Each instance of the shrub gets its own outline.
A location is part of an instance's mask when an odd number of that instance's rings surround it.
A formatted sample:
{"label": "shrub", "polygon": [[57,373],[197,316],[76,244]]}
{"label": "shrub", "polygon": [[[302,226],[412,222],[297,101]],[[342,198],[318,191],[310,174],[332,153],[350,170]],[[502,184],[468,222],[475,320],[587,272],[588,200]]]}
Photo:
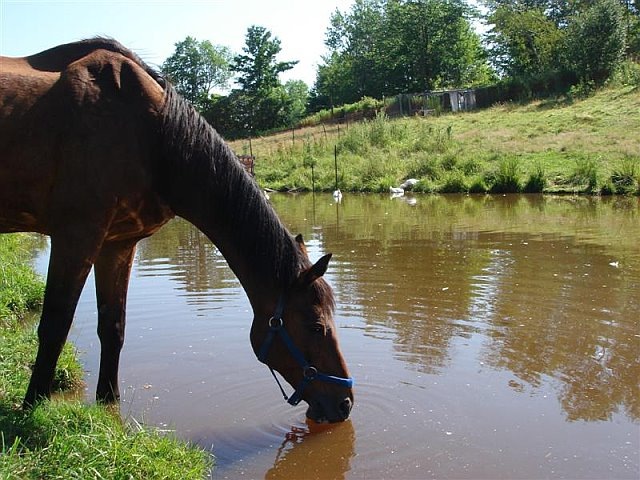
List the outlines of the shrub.
{"label": "shrub", "polygon": [[371,121],[365,121],[364,124],[368,130],[368,138],[371,145],[378,147],[387,147],[391,140],[390,127],[387,115],[383,112],[377,114],[375,118]]}
{"label": "shrub", "polygon": [[627,86],[640,86],[640,64],[631,60],[627,60],[622,63],[612,78],[612,84]]}
{"label": "shrub", "polygon": [[451,152],[444,155],[443,156],[440,163],[443,170],[447,171],[451,171],[454,170],[457,164],[457,155]]}
{"label": "shrub", "polygon": [[473,158],[470,158],[461,163],[460,168],[464,174],[468,176],[479,173],[481,170],[481,165],[479,161]]}

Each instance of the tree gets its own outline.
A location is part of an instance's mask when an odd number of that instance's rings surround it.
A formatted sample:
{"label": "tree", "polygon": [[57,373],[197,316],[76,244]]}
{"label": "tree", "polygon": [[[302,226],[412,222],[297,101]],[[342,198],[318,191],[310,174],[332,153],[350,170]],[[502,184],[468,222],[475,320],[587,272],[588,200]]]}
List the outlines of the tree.
{"label": "tree", "polygon": [[330,104],[353,102],[365,96],[378,98],[403,92],[422,91],[436,88],[468,86],[488,78],[489,71],[479,36],[473,31],[470,21],[475,12],[462,0],[356,0],[349,13],[334,12],[324,41],[331,53],[324,58],[324,64],[319,67],[314,89],[315,103],[319,104],[328,100]]}
{"label": "tree", "polygon": [[305,82],[300,80],[289,80],[284,84],[284,89],[287,100],[286,120],[286,124],[290,126],[296,125],[305,115],[307,111],[307,103],[309,96],[309,89]]}
{"label": "tree", "polygon": [[618,0],[596,0],[590,7],[578,14],[568,26],[566,50],[568,68],[583,82],[593,82],[597,86],[601,86],[608,79],[624,58],[625,46],[625,32],[624,12]]}
{"label": "tree", "polygon": [[[326,84],[334,91],[322,93],[331,97],[339,104],[356,101],[365,96],[377,96],[384,88],[384,69],[385,57],[382,45],[383,36],[384,0],[356,0],[353,5],[349,14],[343,14],[338,10],[331,16],[331,24],[326,34],[326,44],[332,54],[327,57],[330,63],[325,64],[324,72]],[[316,89],[321,89],[321,84],[317,81]],[[348,75],[345,76],[345,67],[348,67]],[[347,82],[339,86],[335,82]]]}
{"label": "tree", "polygon": [[175,86],[176,90],[199,110],[203,112],[208,106],[212,90],[216,88],[226,88],[232,75],[230,65],[232,55],[228,48],[221,46],[214,46],[207,40],[200,42],[189,36],[184,40],[175,44],[175,51],[162,65],[162,71]]}
{"label": "tree", "polygon": [[239,74],[238,82],[246,93],[260,94],[280,85],[279,74],[291,69],[298,63],[297,61],[281,62],[276,61],[276,56],[281,52],[281,41],[276,37],[272,38],[272,34],[266,28],[254,25],[248,28],[243,49],[244,53],[236,56],[233,61],[232,70]]}
{"label": "tree", "polygon": [[323,64],[319,65],[317,71],[315,85],[311,93],[310,106],[310,111],[318,111],[324,109],[331,109],[336,105],[354,102],[362,98],[352,81],[352,74],[351,57],[340,54],[334,51],[331,55],[323,57]]}
{"label": "tree", "polygon": [[494,11],[489,15],[488,20],[493,26],[488,35],[493,64],[501,73],[510,77],[527,81],[535,78],[539,78],[549,74],[558,68],[560,50],[562,43],[563,33],[552,19],[546,15],[544,10],[539,6],[525,8],[518,3],[505,2],[496,7]]}
{"label": "tree", "polygon": [[387,0],[385,11],[385,31],[389,32],[386,42],[389,49],[387,56],[389,64],[393,65],[392,83],[398,91],[421,91],[439,88],[468,86],[486,79],[486,61],[479,36],[473,30],[469,19],[475,14],[464,1],[426,0],[403,1],[399,0]]}
{"label": "tree", "polygon": [[239,111],[238,115],[242,118],[243,128],[249,131],[263,131],[287,125],[290,100],[280,82],[279,74],[293,68],[298,61],[278,62],[275,57],[281,52],[280,40],[263,27],[259,26],[250,26],[244,39],[246,43],[242,54],[235,56],[231,70],[239,74],[238,81],[241,87],[240,93],[234,91],[234,97],[242,100],[238,105]]}
{"label": "tree", "polygon": [[602,85],[622,61],[626,49],[626,55],[631,58],[637,57],[640,47],[640,14],[637,0],[484,0],[484,4],[489,10],[487,19],[492,28],[487,38],[491,46],[492,63],[506,76],[530,85],[543,79],[548,83],[565,88],[577,81]]}

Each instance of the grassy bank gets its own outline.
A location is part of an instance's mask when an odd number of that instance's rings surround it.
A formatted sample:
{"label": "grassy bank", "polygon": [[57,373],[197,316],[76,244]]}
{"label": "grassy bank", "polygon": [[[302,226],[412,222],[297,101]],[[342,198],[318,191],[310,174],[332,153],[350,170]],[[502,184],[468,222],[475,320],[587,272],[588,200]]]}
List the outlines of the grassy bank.
{"label": "grassy bank", "polygon": [[[43,291],[42,283],[28,265],[30,244],[34,241],[32,236],[17,235],[0,235],[0,439],[2,451],[0,455],[0,479],[78,478],[87,479],[98,478],[121,479],[135,478],[192,479],[207,477],[212,462],[206,452],[183,443],[168,435],[142,428],[133,421],[122,423],[118,412],[102,407],[85,405],[78,401],[59,399],[44,403],[27,414],[19,406],[30,376],[30,365],[35,357],[37,342],[34,325],[25,318],[29,310],[40,303]],[[75,389],[81,384],[82,370],[72,348],[67,344],[57,368],[55,383],[56,389],[62,392]]]}
{"label": "grassy bank", "polygon": [[[328,191],[335,189],[334,148],[338,151],[338,187],[344,191],[362,191],[383,192],[409,178],[420,180],[413,190],[425,192],[490,192],[494,193],[525,192],[610,194],[640,194],[640,88],[628,86],[603,90],[586,99],[564,99],[537,101],[526,104],[504,104],[473,112],[423,117],[392,119],[380,114],[375,119],[354,124],[310,127],[252,140],[251,149],[257,158],[255,167],[256,177],[262,187],[277,190],[310,190],[312,186],[312,164],[316,190]],[[231,144],[237,153],[249,153],[248,141],[236,141]]]}

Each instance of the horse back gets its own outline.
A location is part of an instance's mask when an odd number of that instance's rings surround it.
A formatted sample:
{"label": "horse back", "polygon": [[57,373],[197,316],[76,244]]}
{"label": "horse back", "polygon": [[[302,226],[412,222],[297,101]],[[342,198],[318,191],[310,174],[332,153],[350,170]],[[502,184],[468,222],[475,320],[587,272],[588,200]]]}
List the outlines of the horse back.
{"label": "horse back", "polygon": [[36,231],[49,234],[70,221],[91,223],[96,218],[113,214],[119,235],[131,234],[145,236],[165,222],[171,215],[154,192],[152,164],[154,123],[163,98],[163,88],[134,55],[119,51],[119,44],[100,41],[58,47],[30,57],[18,58],[0,57],[0,232],[15,231]]}

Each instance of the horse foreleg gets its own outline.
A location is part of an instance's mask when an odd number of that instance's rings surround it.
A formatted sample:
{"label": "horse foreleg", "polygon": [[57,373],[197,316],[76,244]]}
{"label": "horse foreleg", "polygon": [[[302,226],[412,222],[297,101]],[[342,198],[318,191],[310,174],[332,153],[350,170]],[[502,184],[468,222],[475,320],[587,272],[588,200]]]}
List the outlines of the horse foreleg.
{"label": "horse foreleg", "polygon": [[111,403],[119,400],[118,372],[120,353],[124,342],[126,301],[129,278],[134,256],[136,242],[121,242],[105,243],[95,263],[95,272],[96,292],[98,307],[98,334],[101,344],[100,368],[96,394],[96,400],[101,403]]}
{"label": "horse foreleg", "polygon": [[29,385],[23,403],[25,408],[31,407],[40,399],[50,396],[56,365],[70,328],[77,303],[83,287],[96,255],[99,243],[87,241],[86,236],[81,239],[74,235],[59,235],[51,237],[51,250],[42,312],[38,330],[39,346]]}

